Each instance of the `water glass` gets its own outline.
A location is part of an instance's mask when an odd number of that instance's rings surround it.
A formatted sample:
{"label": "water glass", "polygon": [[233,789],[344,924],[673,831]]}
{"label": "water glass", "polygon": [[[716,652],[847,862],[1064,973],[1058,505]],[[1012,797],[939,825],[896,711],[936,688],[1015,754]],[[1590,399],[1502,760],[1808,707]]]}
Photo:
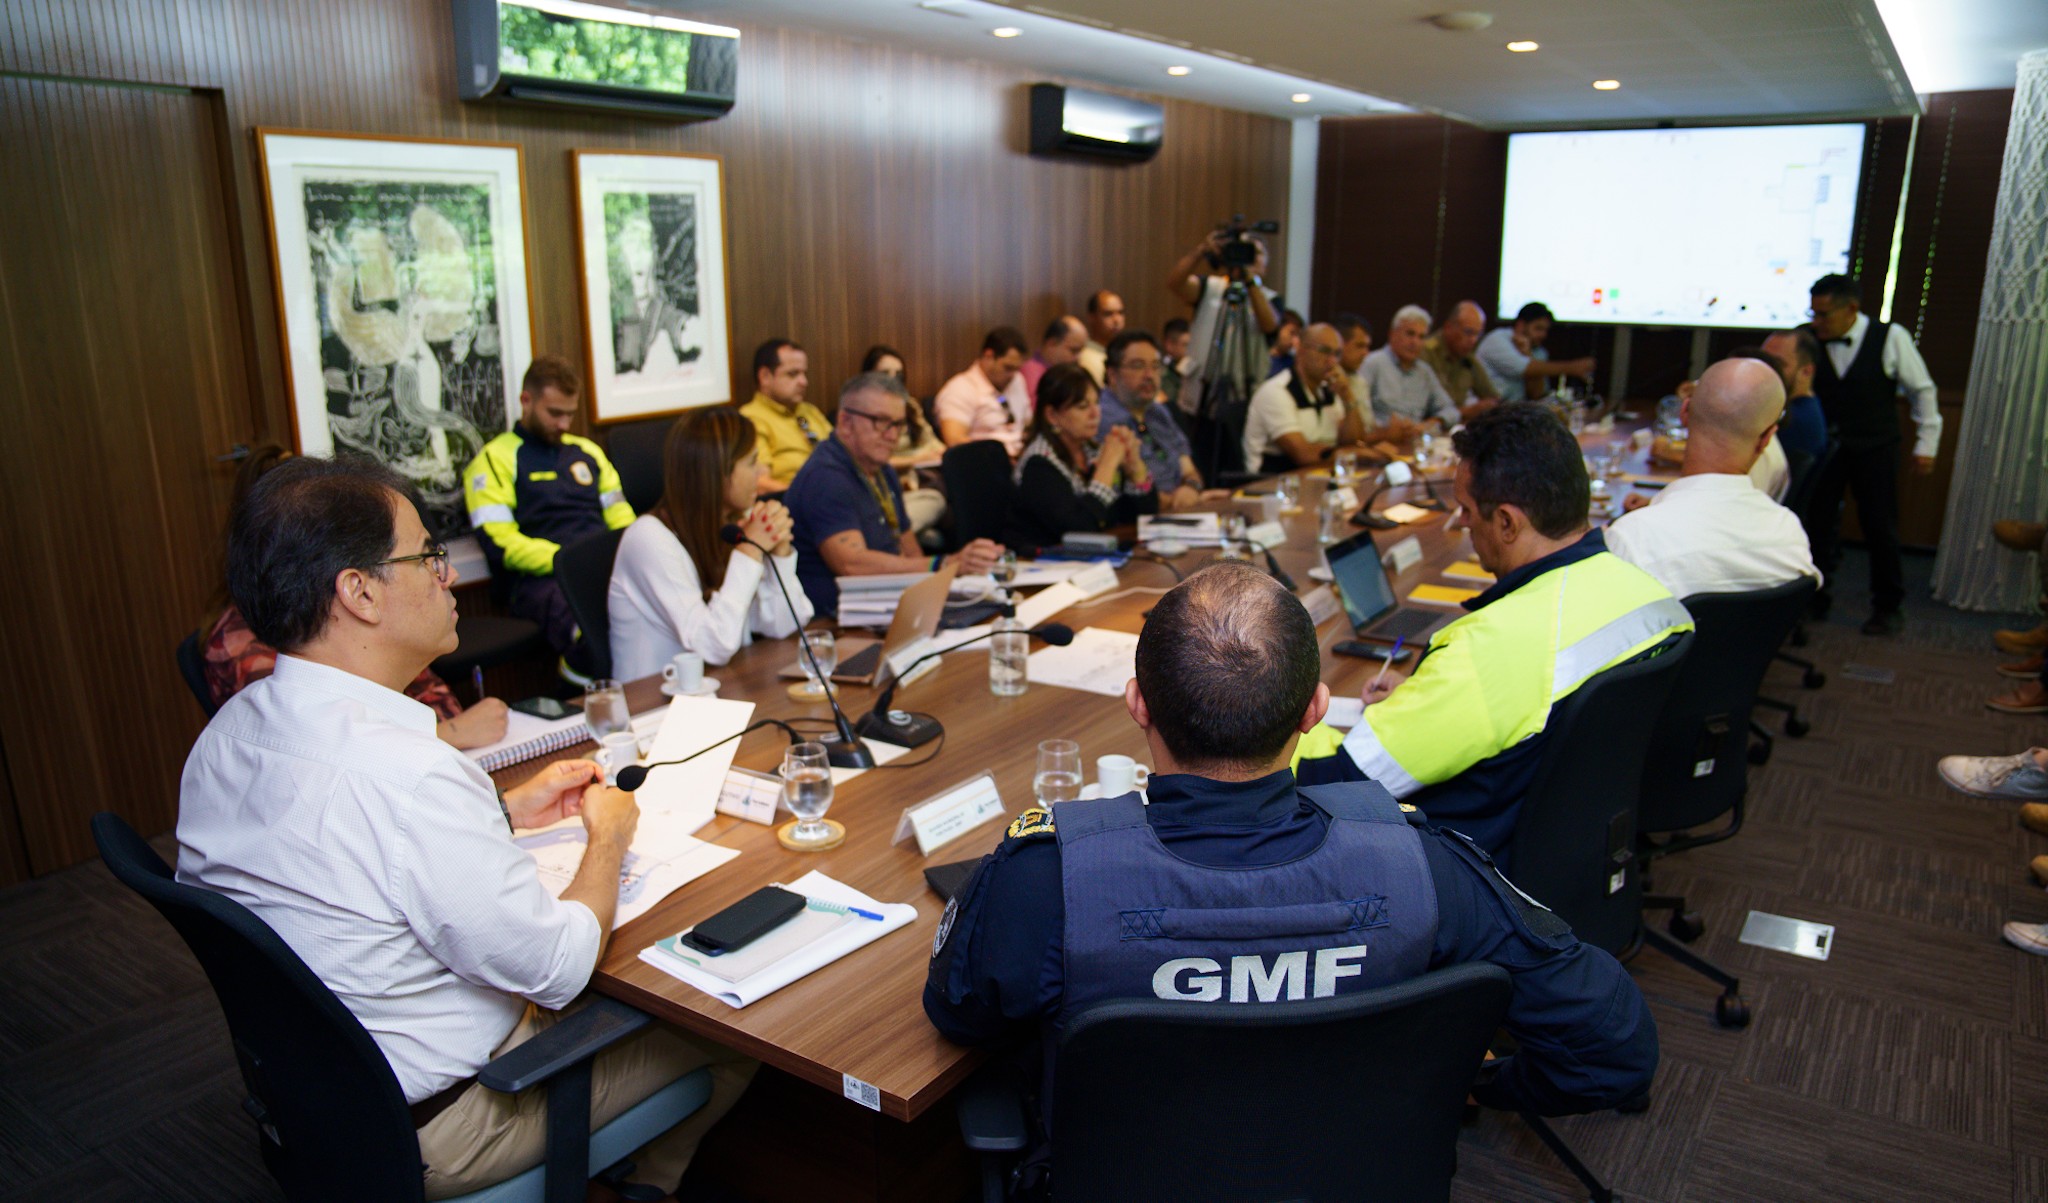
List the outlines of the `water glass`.
{"label": "water glass", "polygon": [[1426,471],[1433,467],[1436,447],[1436,436],[1426,427],[1417,437],[1416,448],[1416,464],[1419,471]]}
{"label": "water glass", "polygon": [[1332,488],[1325,491],[1321,502],[1318,535],[1318,544],[1328,546],[1342,541],[1350,535],[1346,525],[1347,513],[1338,489]]}
{"label": "water glass", "polygon": [[1357,475],[1357,451],[1347,448],[1336,451],[1333,466],[1333,480],[1337,487],[1348,487],[1353,483]]}
{"label": "water glass", "polygon": [[1242,514],[1233,513],[1222,516],[1219,523],[1221,538],[1219,558],[1225,560],[1244,560],[1249,558],[1249,550],[1246,544],[1249,529],[1247,521]]}
{"label": "water glass", "polygon": [[990,637],[989,666],[989,681],[992,694],[1005,697],[1022,695],[1028,687],[1029,634],[1022,622],[1006,618],[997,620],[995,633]]}
{"label": "water glass", "polygon": [[1001,554],[991,565],[990,574],[995,584],[1001,587],[1007,587],[1015,580],[1018,572],[1018,558],[1014,550],[1005,548]]}
{"label": "water glass", "polygon": [[790,834],[790,843],[797,845],[815,845],[831,841],[836,834],[823,820],[832,801],[833,783],[826,750],[823,744],[815,742],[801,742],[788,747],[781,769],[785,802],[798,819]]}
{"label": "water glass", "polygon": [[1078,799],[1082,781],[1082,762],[1078,743],[1072,740],[1057,739],[1039,742],[1033,785],[1035,796],[1042,806]]}
{"label": "water glass", "polygon": [[1300,502],[1302,486],[1300,476],[1291,474],[1278,477],[1274,495],[1279,499],[1281,514],[1297,514],[1301,512]]}
{"label": "water glass", "polygon": [[619,682],[608,679],[595,679],[588,685],[584,697],[584,712],[585,722],[594,738],[601,743],[607,735],[630,731],[630,716],[623,687]]}
{"label": "water glass", "polygon": [[1583,434],[1585,427],[1585,407],[1574,400],[1567,400],[1563,402],[1566,410],[1566,421],[1571,434],[1576,438]]}
{"label": "water glass", "polygon": [[835,636],[829,631],[819,630],[805,633],[812,652],[806,656],[799,650],[800,665],[805,674],[806,682],[789,692],[805,700],[820,701],[828,697],[824,680],[830,677],[837,665],[837,652]]}

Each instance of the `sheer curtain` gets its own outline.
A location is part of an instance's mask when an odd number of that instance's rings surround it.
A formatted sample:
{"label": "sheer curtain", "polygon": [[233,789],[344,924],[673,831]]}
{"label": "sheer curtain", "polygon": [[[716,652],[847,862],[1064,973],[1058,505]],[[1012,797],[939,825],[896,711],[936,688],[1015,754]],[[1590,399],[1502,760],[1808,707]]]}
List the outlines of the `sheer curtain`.
{"label": "sheer curtain", "polygon": [[2036,50],[2021,59],[2000,180],[1975,347],[1958,437],[1956,465],[1933,581],[1935,598],[1969,610],[2033,610],[2040,591],[2033,558],[2002,548],[1991,539],[1990,523],[1998,518],[2048,520],[2048,50]]}

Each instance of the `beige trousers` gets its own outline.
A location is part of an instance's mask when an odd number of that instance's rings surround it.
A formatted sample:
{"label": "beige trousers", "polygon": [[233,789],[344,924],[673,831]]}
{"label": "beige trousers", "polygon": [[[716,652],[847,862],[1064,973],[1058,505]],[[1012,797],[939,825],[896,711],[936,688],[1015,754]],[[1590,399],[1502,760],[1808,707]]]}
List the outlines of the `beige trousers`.
{"label": "beige trousers", "polygon": [[[673,1193],[704,1134],[736,1103],[759,1064],[722,1046],[660,1024],[600,1054],[593,1063],[591,1113],[593,1131],[679,1077],[709,1066],[713,1092],[703,1107],[635,1153],[631,1180]],[[540,1163],[544,1149],[546,1120],[545,1087],[510,1096],[474,1084],[418,1133],[427,1199],[437,1199],[465,1193],[511,1178]],[[529,1005],[525,1015],[492,1055],[501,1055],[551,1026],[561,1015]]]}

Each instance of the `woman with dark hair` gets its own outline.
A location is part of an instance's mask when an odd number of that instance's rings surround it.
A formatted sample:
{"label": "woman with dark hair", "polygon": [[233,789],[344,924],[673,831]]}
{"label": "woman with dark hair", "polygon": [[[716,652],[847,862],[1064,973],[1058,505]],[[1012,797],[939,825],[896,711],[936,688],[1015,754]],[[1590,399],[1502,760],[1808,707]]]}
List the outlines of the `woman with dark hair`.
{"label": "woman with dark hair", "polygon": [[[902,485],[907,514],[913,531],[920,532],[937,523],[944,515],[946,506],[944,494],[936,488],[922,487],[915,469],[918,464],[931,465],[942,457],[945,447],[926,420],[922,405],[913,399],[906,409],[907,424],[899,435],[889,466],[897,470]],[[862,373],[876,372],[894,377],[899,382],[905,382],[905,360],[901,353],[888,345],[878,344],[869,348],[862,360]]]}
{"label": "woman with dark hair", "polygon": [[1065,364],[1050,368],[1041,379],[1026,446],[1015,468],[1019,494],[1013,516],[1015,543],[1044,546],[1059,543],[1067,531],[1100,531],[1159,511],[1159,500],[1132,429],[1112,425],[1098,446],[1094,440],[1100,423],[1099,395],[1095,383],[1079,365]]}
{"label": "woman with dark hair", "polygon": [[[202,641],[203,672],[216,710],[247,686],[273,673],[278,652],[257,637],[227,593],[224,578]],[[452,746],[465,749],[488,746],[505,736],[509,709],[501,699],[485,697],[466,709],[447,683],[427,668],[403,692],[434,711],[437,719],[437,735]],[[230,513],[239,508],[254,483],[270,470],[290,459],[292,453],[273,443],[263,443],[251,450],[238,467]]]}
{"label": "woman with dark hair", "polygon": [[[779,501],[757,499],[764,472],[756,457],[757,438],[754,426],[732,407],[715,407],[688,412],[673,425],[664,452],[665,489],[661,504],[629,525],[621,539],[607,595],[614,678],[629,680],[658,673],[681,651],[696,651],[709,665],[723,665],[756,634],[778,639],[795,633],[788,606],[768,570],[780,575],[801,621],[808,621],[813,611],[797,579],[789,513]],[[729,547],[719,536],[726,524],[738,524],[746,540]]]}

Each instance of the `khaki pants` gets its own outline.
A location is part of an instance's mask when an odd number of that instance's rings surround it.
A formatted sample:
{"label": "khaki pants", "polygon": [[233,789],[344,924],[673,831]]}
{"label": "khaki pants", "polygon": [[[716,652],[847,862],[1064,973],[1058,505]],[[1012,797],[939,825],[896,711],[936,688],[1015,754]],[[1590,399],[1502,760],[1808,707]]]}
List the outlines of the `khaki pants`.
{"label": "khaki pants", "polygon": [[[591,1116],[594,1130],[684,1074],[709,1066],[714,1087],[707,1103],[688,1118],[631,1155],[636,1167],[630,1180],[673,1193],[704,1134],[736,1103],[759,1064],[725,1048],[660,1024],[600,1054],[592,1065]],[[544,1148],[546,1120],[545,1086],[511,1096],[474,1084],[418,1133],[427,1199],[437,1199],[465,1193],[511,1178],[540,1163]],[[500,1055],[540,1033],[559,1019],[559,1014],[529,1005],[525,1015],[492,1055]]]}

